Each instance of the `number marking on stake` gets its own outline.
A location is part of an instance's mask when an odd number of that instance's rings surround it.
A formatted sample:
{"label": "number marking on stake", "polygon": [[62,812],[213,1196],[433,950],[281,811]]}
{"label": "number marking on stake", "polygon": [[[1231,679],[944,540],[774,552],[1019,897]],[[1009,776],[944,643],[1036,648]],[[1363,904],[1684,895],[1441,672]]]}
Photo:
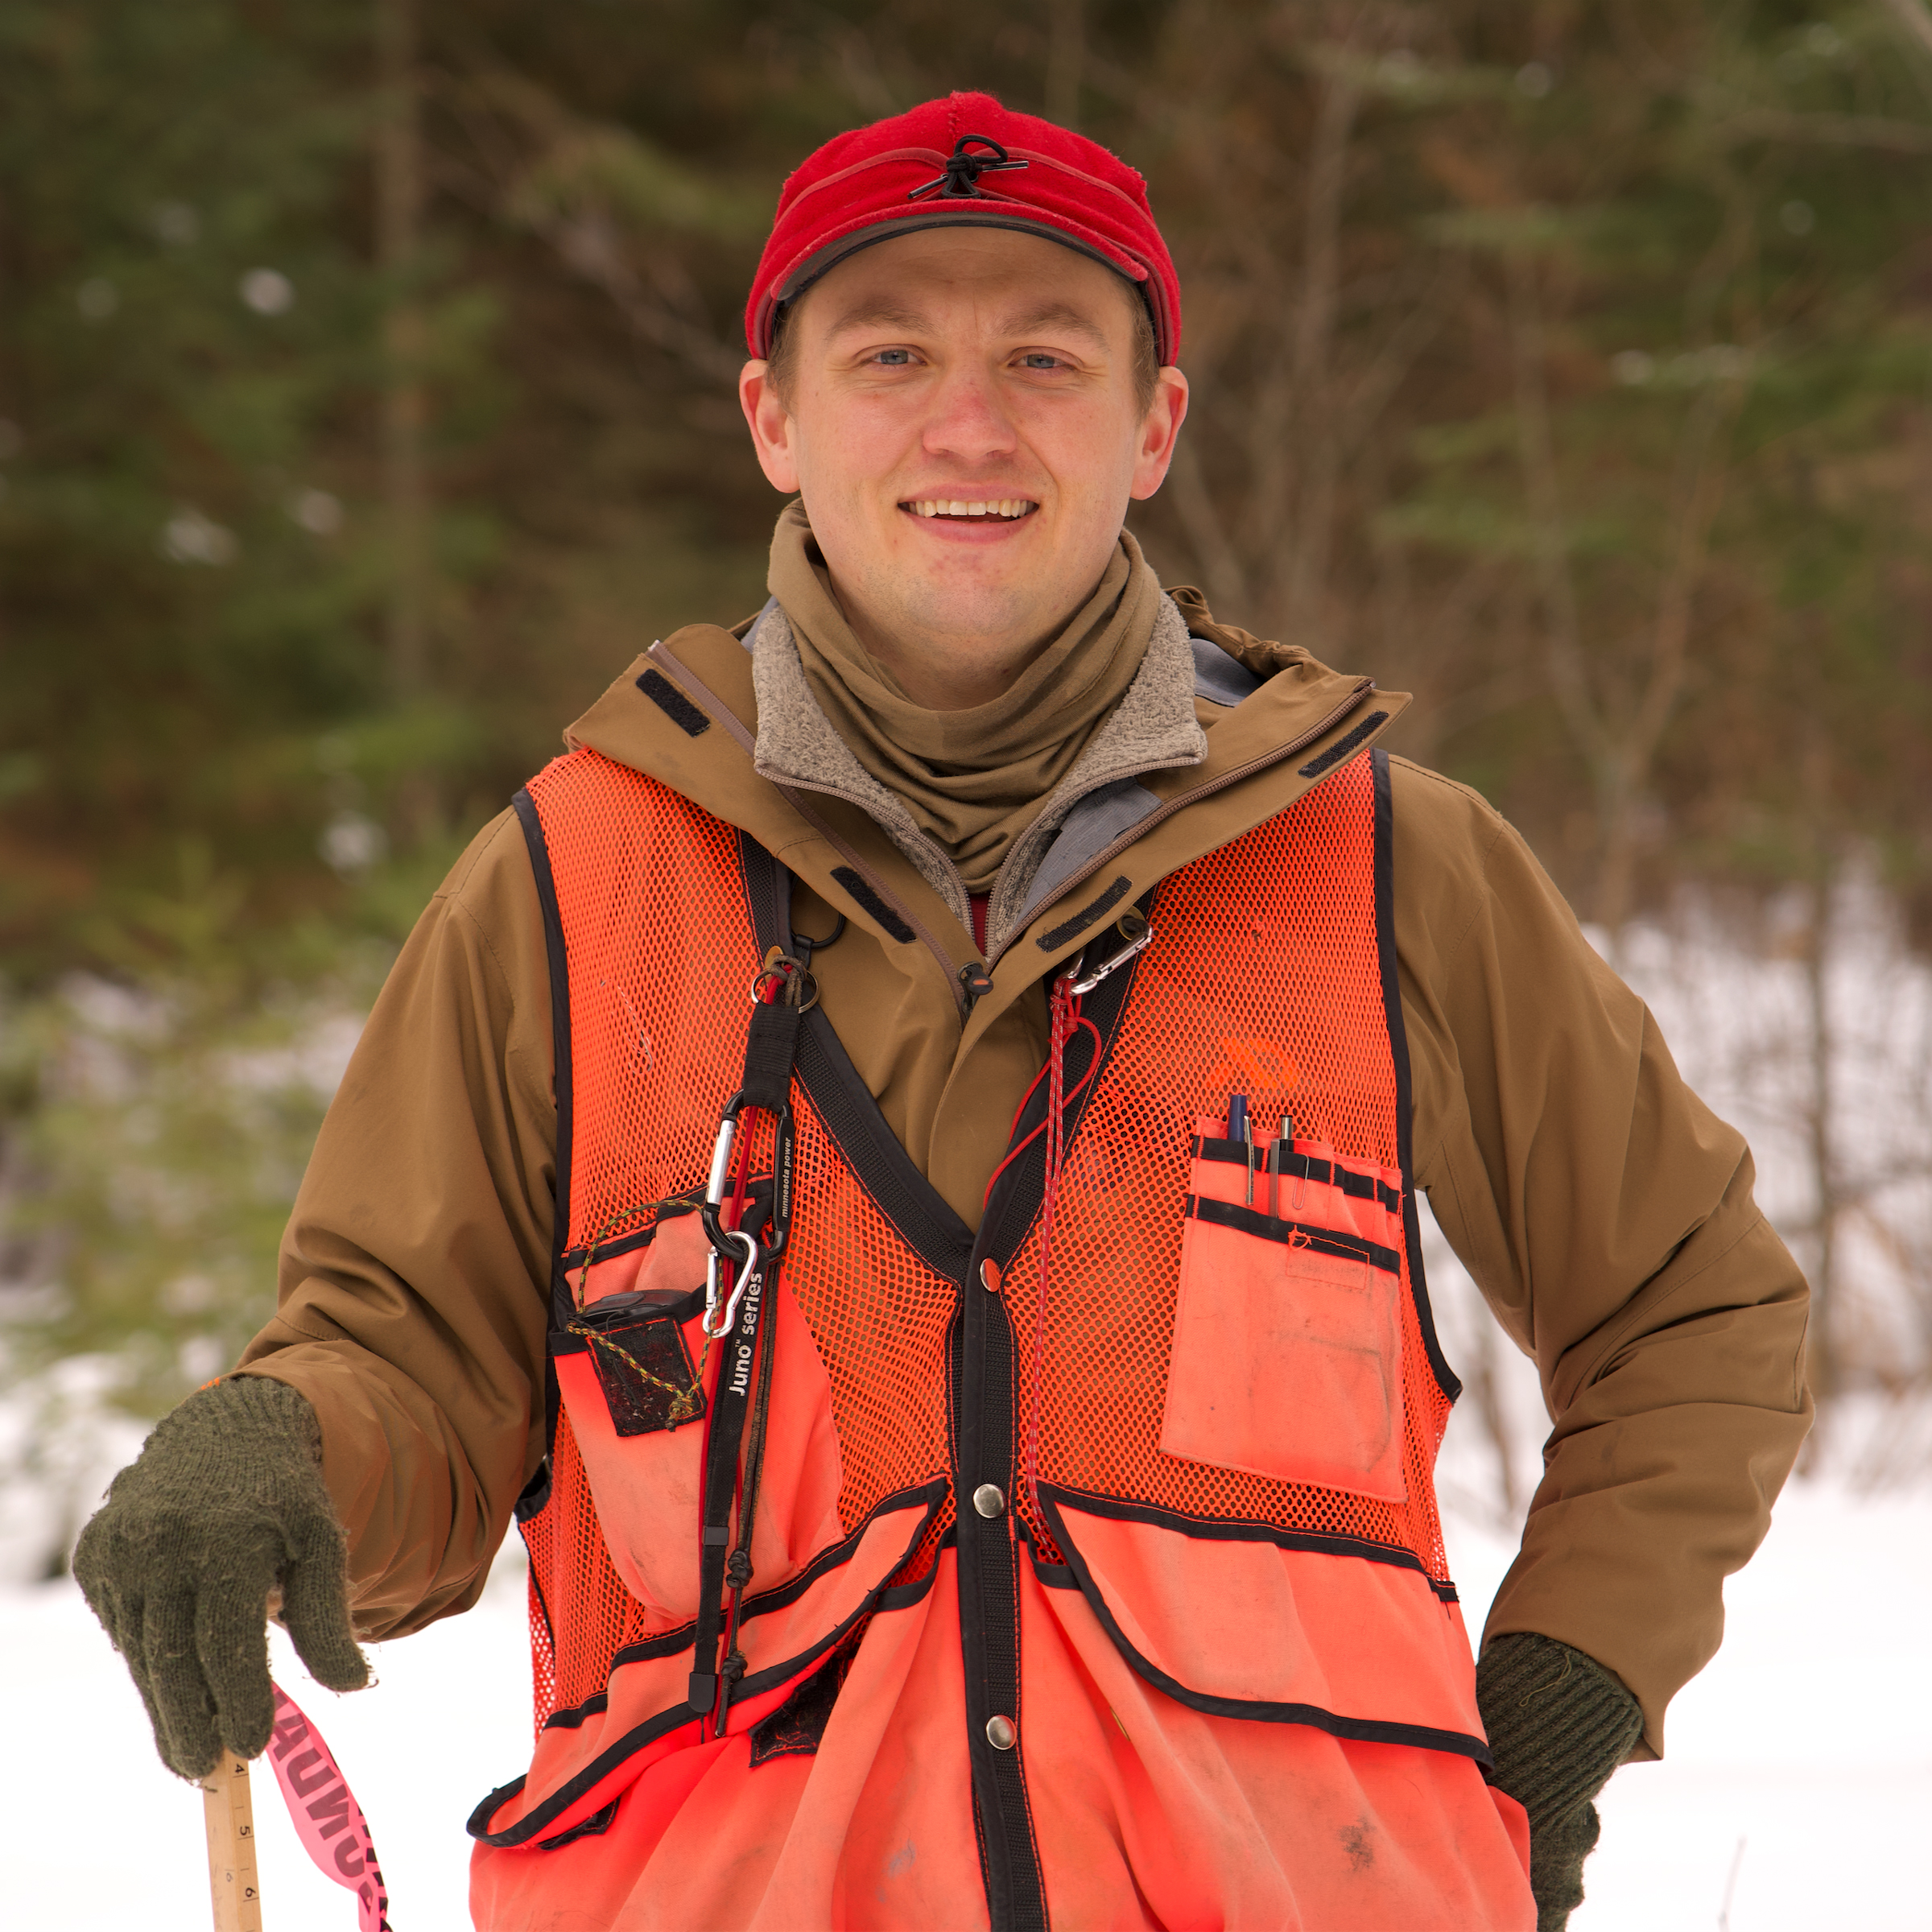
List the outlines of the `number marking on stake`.
{"label": "number marking on stake", "polygon": [[217,1769],[202,1781],[214,1932],[263,1932],[247,1761],[233,1752],[225,1752]]}

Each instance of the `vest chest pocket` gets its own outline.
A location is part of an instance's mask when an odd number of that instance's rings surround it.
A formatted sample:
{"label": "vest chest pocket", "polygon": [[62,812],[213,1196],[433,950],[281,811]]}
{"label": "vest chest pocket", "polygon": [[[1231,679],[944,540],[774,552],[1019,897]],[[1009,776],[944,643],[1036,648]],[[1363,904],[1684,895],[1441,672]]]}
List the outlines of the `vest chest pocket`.
{"label": "vest chest pocket", "polygon": [[[552,1360],[612,1563],[626,1587],[644,1604],[651,1630],[667,1630],[691,1618],[697,1610],[705,1418],[733,1344],[731,1337],[706,1348],[700,1328],[705,1241],[696,1214],[667,1221],[650,1248],[592,1267],[580,1319],[552,1341]],[[843,1471],[827,1374],[781,1269],[769,1290],[770,1344],[777,1349],[763,1476],[751,1550],[753,1596],[779,1587],[846,1535],[837,1511]]]}
{"label": "vest chest pocket", "polygon": [[1226,1138],[1223,1123],[1202,1119],[1197,1127],[1160,1445],[1162,1453],[1283,1480],[1401,1502],[1407,1499],[1402,1459],[1400,1178],[1385,1169],[1344,1165],[1323,1143],[1298,1141],[1256,1150]]}

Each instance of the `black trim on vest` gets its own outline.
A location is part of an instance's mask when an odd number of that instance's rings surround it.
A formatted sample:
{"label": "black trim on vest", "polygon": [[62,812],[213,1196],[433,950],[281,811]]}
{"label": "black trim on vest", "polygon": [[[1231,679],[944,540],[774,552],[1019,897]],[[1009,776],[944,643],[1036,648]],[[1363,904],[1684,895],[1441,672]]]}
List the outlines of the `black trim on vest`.
{"label": "black trim on vest", "polygon": [[527,1785],[527,1773],[488,1794],[473,1811],[465,1826],[470,1836],[497,1849],[525,1846],[629,1757],[678,1728],[696,1722],[687,1702],[681,1699],[675,1707],[632,1728],[521,1822],[498,1833],[487,1830],[489,1819]]}
{"label": "black trim on vest", "polygon": [[[1063,1485],[1041,1482],[1041,1496],[1061,1500],[1084,1513],[1118,1521],[1138,1522],[1199,1540],[1265,1542],[1286,1550],[1359,1558],[1413,1571],[1422,1576],[1439,1596],[1442,1591],[1414,1552],[1402,1546],[1385,1544],[1339,1534],[1285,1530],[1254,1518],[1234,1519],[1201,1517],[1157,1505],[1138,1504]],[[1059,1567],[1035,1563],[1035,1571],[1045,1579]],[[1060,1516],[1057,1500],[1054,1514]]]}
{"label": "black trim on vest", "polygon": [[[687,1699],[681,1699],[625,1734],[516,1824],[497,1833],[486,1829],[489,1818],[527,1784],[527,1773],[487,1795],[469,1817],[466,1827],[471,1837],[498,1849],[527,1845],[632,1755],[671,1732],[696,1721]],[[877,1608],[879,1592],[873,1592],[820,1641],[803,1653],[741,1679],[736,1695],[740,1702],[774,1688],[803,1672],[838,1646]],[[929,1524],[941,1485],[927,1485],[931,1498],[899,1562],[907,1559]],[[601,1693],[577,1709],[575,1723],[608,1709],[608,1693]],[[618,1652],[618,1662],[661,1653],[658,1641]],[[883,1503],[866,1519],[869,1521],[886,1506]]]}
{"label": "black trim on vest", "polygon": [[[551,1296],[548,1327],[552,1332],[564,1327],[573,1308],[564,1257],[568,1228],[573,1121],[572,1038],[568,957],[554,878],[540,818],[527,788],[516,792],[512,803],[524,834],[542,913],[551,991],[553,1044],[553,1090],[556,1108]],[[561,1391],[546,1348],[546,1460],[553,1450]]]}
{"label": "black trim on vest", "polygon": [[1333,1258],[1360,1261],[1381,1271],[1399,1275],[1402,1259],[1397,1251],[1356,1235],[1290,1219],[1277,1219],[1243,1205],[1192,1195],[1186,1197],[1184,1216],[1226,1228],[1254,1238],[1298,1249],[1304,1248]]}
{"label": "black trim on vest", "polygon": [[[656,1203],[658,1217],[649,1225],[622,1237],[599,1242],[595,1248],[595,1258],[600,1264],[651,1245],[663,1226],[697,1210],[704,1191],[704,1183],[700,1183],[676,1195],[668,1196]],[[748,1183],[747,1199],[753,1206],[765,1207],[770,1199],[772,1183],[770,1177],[758,1177]],[[581,1245],[568,1250],[562,1258],[568,1274],[582,1268],[591,1260],[591,1249]],[[575,1314],[575,1298],[572,1294],[570,1313]]]}
{"label": "black trim on vest", "polygon": [[774,1710],[750,1728],[750,1766],[754,1769],[777,1757],[817,1755],[854,1653],[850,1648],[829,1657]]}
{"label": "black trim on vest", "polygon": [[551,1485],[551,1470],[549,1459],[547,1455],[540,1462],[513,1505],[514,1518],[519,1525],[532,1519],[548,1504]]}
{"label": "black trim on vest", "polygon": [[[959,1509],[956,1533],[968,1752],[972,1771],[976,1826],[993,1932],[1044,1932],[1048,1922],[1034,1823],[1024,1772],[1027,1721],[1019,1703],[1018,1533],[1022,1527],[1010,1504],[1017,1486],[1017,1348],[1004,1298],[982,1286],[980,1268],[989,1259],[1003,1269],[1022,1245],[1044,1200],[1045,1136],[1041,1136],[997,1179],[974,1247],[962,1299],[956,1360],[956,1496],[967,1498],[980,1483],[993,1482],[1009,1496],[1009,1509],[990,1521],[965,1505]],[[1118,1030],[1139,963],[1137,957],[1107,977],[1084,1000],[1082,1010],[1101,1036],[1100,1064],[1067,1113],[1066,1141],[1072,1145]],[[1067,1048],[1067,1084],[1069,1089],[1086,1077],[1094,1051],[1084,1029]],[[1013,1146],[1027,1138],[1045,1117],[1048,1097],[1042,1081],[1013,1128]],[[986,1722],[996,1714],[1013,1719],[1020,1734],[1013,1749],[995,1750],[986,1736]]]}
{"label": "black trim on vest", "polygon": [[[1018,1580],[1010,1508],[989,1521],[962,1502],[957,1509],[958,1573],[968,1741],[983,1872],[993,1932],[1046,1932],[1047,1920],[1038,1848],[1025,1775],[1026,1719],[1020,1703]],[[970,1283],[964,1291],[956,1495],[963,1500],[983,1482],[993,1483],[1013,1496],[1016,1409],[1014,1337],[1002,1297]],[[985,1727],[996,1715],[1010,1719],[1020,1733],[1013,1748],[998,1751],[989,1742]]]}
{"label": "black trim on vest", "polygon": [[877,1615],[901,1611],[919,1605],[932,1591],[939,1575],[938,1555],[946,1549],[956,1546],[956,1530],[950,1527],[942,1535],[934,1550],[934,1561],[923,1577],[912,1583],[888,1587],[880,1593],[875,1608]]}
{"label": "black trim on vest", "polygon": [[1373,779],[1374,881],[1379,960],[1385,1017],[1395,1075],[1398,1164],[1404,1179],[1403,1215],[1411,1290],[1425,1352],[1439,1388],[1452,1404],[1459,1397],[1463,1386],[1442,1351],[1426,1289],[1417,1203],[1413,1148],[1413,1085],[1400,993],[1396,948],[1393,867],[1393,810],[1388,753],[1378,746],[1370,753]]}
{"label": "black trim on vest", "polygon": [[1307,1179],[1334,1187],[1349,1197],[1376,1200],[1389,1213],[1401,1212],[1402,1194],[1371,1174],[1364,1174],[1347,1166],[1340,1160],[1329,1161],[1294,1152],[1278,1140],[1263,1150],[1244,1141],[1195,1135],[1191,1142],[1192,1158],[1213,1163],[1247,1166],[1265,1151],[1268,1165],[1259,1171]]}
{"label": "black trim on vest", "polygon": [[1348,1717],[1312,1705],[1225,1698],[1191,1690],[1158,1668],[1134,1647],[1113,1616],[1078,1549],[1067,1533],[1063,1518],[1046,1485],[1042,1485],[1042,1504],[1078,1578],[1088,1604],[1123,1657],[1143,1679],[1179,1703],[1208,1714],[1255,1721],[1302,1724],[1341,1738],[1431,1749],[1470,1757],[1483,1767],[1494,1767],[1487,1741],[1479,1736],[1428,1727]]}
{"label": "black trim on vest", "polygon": [[797,1074],[827,1130],[845,1158],[855,1179],[886,1218],[927,1265],[958,1284],[964,1274],[972,1245],[972,1232],[919,1170],[889,1125],[821,1007],[806,1014],[798,1059]]}
{"label": "black trim on vest", "polygon": [[[959,1309],[947,1340],[956,1496],[989,1479],[1010,1488],[1013,1433],[1012,1337],[1002,1306],[976,1285],[991,1216],[978,1239],[932,1186],[894,1135],[823,1009],[814,1007],[802,1029],[796,1075],[852,1174],[890,1224],[927,1265],[956,1284]],[[1046,1932],[1044,1890],[1020,1747],[997,1752],[985,1739],[985,1722],[995,1712],[1018,1717],[1018,1579],[1006,1517],[992,1525],[969,1509],[957,1516],[950,1540],[956,1549],[974,1813],[993,1932]],[[741,832],[739,857],[761,950],[789,943],[791,874],[768,852]],[[927,1578],[884,1594],[879,1608],[901,1608],[923,1600],[937,1578],[937,1558]],[[961,1471],[997,1469],[960,1489]],[[1043,1172],[1036,1177],[1029,1216],[1038,1208]]]}
{"label": "black trim on vest", "polygon": [[614,1821],[620,1800],[614,1798],[609,1804],[574,1827],[551,1838],[537,1841],[532,1849],[540,1852],[556,1851],[586,1837],[605,1835]]}
{"label": "black trim on vest", "polygon": [[[936,1478],[927,1484],[883,1497],[854,1530],[784,1583],[748,1600],[741,1613],[741,1624],[789,1606],[824,1575],[852,1559],[867,1530],[880,1517],[924,1503],[925,1507],[898,1562],[886,1574],[894,1574],[910,1558],[924,1536],[943,1496],[943,1481]],[[610,1673],[622,1665],[675,1656],[692,1647],[696,1621],[694,1618],[658,1635],[619,1648],[611,1657]],[[608,1706],[608,1679],[605,1687],[576,1706],[555,1710],[545,1721],[544,1728],[574,1728]],[[742,1680],[733,1701],[750,1695],[743,1686],[774,1679],[770,1666],[758,1676]],[[781,1679],[788,1666],[778,1666]]]}
{"label": "black trim on vest", "polygon": [[[795,1071],[824,1126],[859,1184],[891,1225],[928,1266],[958,1284],[963,1282],[973,1243],[973,1233],[923,1174],[894,1133],[821,1006],[805,1013]],[[740,860],[761,952],[778,943],[790,952],[791,873],[770,852],[741,832],[738,835]]]}

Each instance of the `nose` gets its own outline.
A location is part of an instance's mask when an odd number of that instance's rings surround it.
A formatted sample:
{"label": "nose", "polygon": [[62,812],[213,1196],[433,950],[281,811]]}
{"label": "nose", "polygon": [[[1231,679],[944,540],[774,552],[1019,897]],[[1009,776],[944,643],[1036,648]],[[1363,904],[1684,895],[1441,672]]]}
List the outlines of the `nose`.
{"label": "nose", "polygon": [[1017,429],[992,373],[976,359],[962,359],[948,369],[931,397],[931,411],[922,431],[922,448],[929,456],[942,456],[965,465],[976,465],[1010,456],[1018,447]]}

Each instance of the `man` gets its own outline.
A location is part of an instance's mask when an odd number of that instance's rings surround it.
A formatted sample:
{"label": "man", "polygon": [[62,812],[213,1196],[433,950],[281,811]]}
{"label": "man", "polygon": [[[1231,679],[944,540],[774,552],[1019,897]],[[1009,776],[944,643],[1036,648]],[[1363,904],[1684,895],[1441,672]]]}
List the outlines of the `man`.
{"label": "man", "polygon": [[[449,877],[399,959],[325,1125],[285,1242],[280,1311],[240,1367],[164,1420],[83,1538],[76,1569],[143,1690],[164,1758],[185,1776],[268,1736],[262,1620],[271,1591],[311,1670],[340,1689],[364,1681],[356,1640],[399,1635],[473,1603],[514,1506],[530,1550],[539,1740],[530,1773],[478,1806],[471,1908],[480,1926],[1561,1926],[1578,1898],[1598,1790],[1620,1761],[1657,1752],[1667,1701],[1717,1647],[1723,1578],[1748,1558],[1806,1428],[1803,1282],[1752,1203],[1748,1152],[1683,1087],[1645,1009],[1596,958],[1523,844],[1476,796],[1377,749],[1404,702],[1161,591],[1122,521],[1162,481],[1186,413],[1178,285],[1137,175],[1090,142],[960,94],[831,142],[788,181],[749,304],[743,402],[760,464],[787,496],[758,619],[677,632],[633,663]],[[1513,1337],[1538,1360],[1555,1425],[1523,1542],[1473,1666],[1443,1558],[1430,1470],[1455,1385],[1434,1338],[1417,1245],[1418,1187]]]}

